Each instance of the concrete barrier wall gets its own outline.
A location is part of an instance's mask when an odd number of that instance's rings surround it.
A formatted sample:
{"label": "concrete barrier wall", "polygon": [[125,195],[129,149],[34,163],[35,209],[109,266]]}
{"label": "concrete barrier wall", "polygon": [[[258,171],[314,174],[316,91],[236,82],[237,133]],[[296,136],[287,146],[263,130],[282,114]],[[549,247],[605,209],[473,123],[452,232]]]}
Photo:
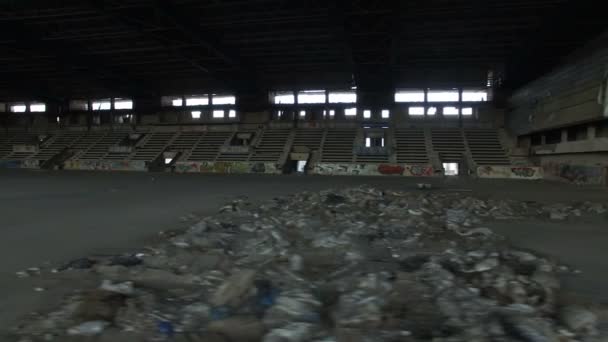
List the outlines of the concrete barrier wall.
{"label": "concrete barrier wall", "polygon": [[280,166],[275,163],[263,162],[222,161],[213,162],[209,161],[205,161],[199,162],[188,161],[184,162],[175,162],[175,172],[182,173],[254,173],[277,174],[281,174],[282,172]]}
{"label": "concrete barrier wall", "polygon": [[563,163],[547,162],[542,165],[545,179],[584,185],[606,185],[608,181],[608,167],[604,166],[598,166],[576,165]]}
{"label": "concrete barrier wall", "polygon": [[511,179],[537,180],[543,178],[543,172],[542,168],[538,167],[530,166],[521,166],[487,165],[485,166],[479,166],[477,169],[477,176],[480,178]]}
{"label": "concrete barrier wall", "polygon": [[94,170],[117,171],[147,171],[147,169],[145,161],[137,160],[114,161],[106,160],[80,160],[69,160],[64,163],[64,169],[71,170]]}
{"label": "concrete barrier wall", "polygon": [[399,176],[422,177],[434,176],[432,165],[417,165],[395,164],[355,163],[317,163],[314,167],[312,171],[313,174],[327,175],[366,175],[370,176],[391,175]]}
{"label": "concrete barrier wall", "polygon": [[23,160],[0,160],[0,168],[15,168],[34,169],[38,169],[39,167],[39,161],[37,160],[25,159]]}

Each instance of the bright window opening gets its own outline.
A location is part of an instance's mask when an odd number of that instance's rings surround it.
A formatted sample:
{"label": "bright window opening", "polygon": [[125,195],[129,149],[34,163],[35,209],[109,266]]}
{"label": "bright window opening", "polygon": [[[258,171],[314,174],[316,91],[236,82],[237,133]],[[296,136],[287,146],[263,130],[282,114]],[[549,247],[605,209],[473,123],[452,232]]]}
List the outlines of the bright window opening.
{"label": "bright window opening", "polygon": [[357,96],[355,92],[330,92],[328,96],[329,103],[356,103],[357,101]]}
{"label": "bright window opening", "polygon": [[459,100],[459,92],[457,91],[428,91],[427,96],[428,103],[429,102],[458,102]]}
{"label": "bright window opening", "polygon": [[462,108],[462,115],[465,116],[472,116],[473,114],[473,108],[471,107],[466,107]]}
{"label": "bright window opening", "polygon": [[165,158],[164,161],[165,165],[169,165],[173,160],[175,158]]}
{"label": "bright window opening", "polygon": [[24,104],[19,104],[15,105],[11,105],[10,110],[12,112],[17,113],[26,112],[27,106]]}
{"label": "bright window opening", "polygon": [[192,111],[191,114],[192,119],[200,119],[201,115],[201,111]]}
{"label": "bright window opening", "polygon": [[370,119],[371,117],[371,110],[364,110],[363,113],[363,117],[366,119]]}
{"label": "bright window opening", "polygon": [[397,91],[395,94],[395,102],[424,102],[425,98],[424,91]]}
{"label": "bright window opening", "polygon": [[344,110],[345,116],[356,116],[357,112],[357,108],[355,107],[351,108],[347,108]]}
{"label": "bright window opening", "polygon": [[179,98],[181,99],[173,99],[171,103],[173,107],[179,107],[183,106],[183,99]]}
{"label": "bright window opening", "polygon": [[306,112],[305,110],[301,110],[299,113],[300,118],[301,117],[305,117],[306,116]]}
{"label": "bright window opening", "polygon": [[425,111],[425,108],[423,107],[409,107],[408,110],[408,114],[414,116],[423,116]]}
{"label": "bright window opening", "polygon": [[458,163],[442,163],[442,164],[444,171],[444,175],[449,176],[457,176],[459,173],[458,167]]}
{"label": "bright window opening", "polygon": [[115,100],[114,104],[114,108],[117,109],[132,109],[133,107],[133,101],[131,100]]}
{"label": "bright window opening", "polygon": [[56,122],[59,124],[61,121],[61,119],[58,115],[56,118]]}
{"label": "bright window opening", "polygon": [[213,110],[212,115],[213,118],[224,118],[224,110]]}
{"label": "bright window opening", "polygon": [[371,138],[367,137],[365,142],[365,146],[367,147],[371,147]]}
{"label": "bright window opening", "polygon": [[437,112],[437,107],[428,107],[427,110],[427,115],[432,116],[436,114]]}
{"label": "bright window opening", "polygon": [[209,100],[208,96],[197,96],[195,97],[191,97],[186,99],[186,106],[209,105]]}
{"label": "bright window opening", "polygon": [[295,97],[293,93],[289,92],[287,93],[276,93],[273,98],[275,104],[294,104],[295,102]]}
{"label": "bright window opening", "polygon": [[111,108],[111,103],[108,99],[108,101],[96,101],[92,102],[92,110],[96,111],[99,110],[110,110]]}
{"label": "bright window opening", "polygon": [[284,115],[284,111],[282,110],[278,110],[277,113],[277,117],[280,118]]}
{"label": "bright window opening", "polygon": [[482,102],[487,101],[487,91],[483,90],[479,91],[463,91],[462,96],[462,101],[467,102]]}
{"label": "bright window opening", "polygon": [[215,105],[219,105],[234,104],[236,103],[236,99],[235,96],[221,96],[213,95],[212,100],[212,104]]}
{"label": "bright window opening", "polygon": [[459,111],[457,107],[443,107],[443,115],[451,116],[460,114],[459,113]]}
{"label": "bright window opening", "polygon": [[46,105],[44,104],[30,104],[30,112],[45,112],[46,110]]}
{"label": "bright window opening", "polygon": [[328,116],[329,113],[329,117],[334,117],[335,115],[335,110],[324,110],[323,112],[323,116],[326,117]]}
{"label": "bright window opening", "polygon": [[229,110],[228,117],[231,118],[236,118],[236,111],[234,110]]}
{"label": "bright window opening", "polygon": [[297,172],[301,173],[305,172],[305,168],[307,164],[307,161],[303,160],[298,160],[297,163]]}
{"label": "bright window opening", "polygon": [[315,104],[324,103],[326,102],[326,98],[325,91],[323,90],[309,90],[307,91],[302,91],[298,93],[298,103],[301,104]]}
{"label": "bright window opening", "polygon": [[87,100],[71,100],[69,103],[69,109],[72,110],[76,111],[81,110],[79,111],[84,111],[88,110],[88,104]]}
{"label": "bright window opening", "polygon": [[387,119],[390,118],[390,111],[386,109],[385,109],[381,111],[381,116],[383,119]]}

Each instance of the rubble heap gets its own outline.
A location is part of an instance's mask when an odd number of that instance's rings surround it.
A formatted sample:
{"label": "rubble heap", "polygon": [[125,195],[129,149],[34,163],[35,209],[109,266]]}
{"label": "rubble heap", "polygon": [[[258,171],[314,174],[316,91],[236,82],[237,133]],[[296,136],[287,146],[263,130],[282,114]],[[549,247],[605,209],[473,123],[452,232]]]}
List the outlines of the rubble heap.
{"label": "rubble heap", "polygon": [[556,300],[560,285],[556,275],[560,268],[554,262],[530,252],[512,248],[499,236],[483,226],[483,221],[513,219],[535,216],[556,219],[605,212],[605,206],[586,202],[576,206],[545,206],[535,203],[509,201],[481,200],[458,193],[382,191],[374,188],[360,187],[337,191],[307,192],[273,200],[257,207],[240,198],[222,208],[218,214],[204,219],[185,232],[165,234],[167,240],[142,254],[102,259],[80,259],[61,267],[69,272],[94,272],[104,279],[98,289],[81,291],[65,300],[65,305],[53,312],[31,318],[16,331],[22,341],[54,340],[81,341],[93,336],[99,340],[118,341],[125,336],[125,341],[253,341],[276,342],[324,341],[596,341],[596,315],[580,307],[560,307]]}

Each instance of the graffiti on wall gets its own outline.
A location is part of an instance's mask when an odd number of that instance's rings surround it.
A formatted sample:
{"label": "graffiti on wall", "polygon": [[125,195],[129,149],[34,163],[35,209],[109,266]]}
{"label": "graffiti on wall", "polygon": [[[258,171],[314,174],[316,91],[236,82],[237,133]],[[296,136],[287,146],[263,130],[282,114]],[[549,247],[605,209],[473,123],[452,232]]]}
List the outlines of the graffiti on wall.
{"label": "graffiti on wall", "polygon": [[433,168],[429,165],[410,165],[388,164],[360,163],[362,164],[352,163],[317,163],[313,169],[313,173],[324,175],[367,175],[372,176],[387,175],[410,176],[433,176]]}
{"label": "graffiti on wall", "polygon": [[64,169],[73,170],[92,170],[115,171],[147,171],[145,161],[137,160],[124,160],[120,161],[102,160],[80,160],[77,159],[73,160],[69,160],[64,163]]}
{"label": "graffiti on wall", "polygon": [[220,161],[216,162],[208,161],[203,161],[201,162],[176,162],[175,167],[175,171],[179,173],[256,173],[277,174],[282,172],[280,166],[274,163],[254,162],[230,161]]}
{"label": "graffiti on wall", "polygon": [[37,160],[29,159],[25,159],[23,160],[0,160],[0,168],[22,168],[35,169],[39,168],[39,161]]}
{"label": "graffiti on wall", "polygon": [[518,179],[529,179],[527,180],[542,179],[542,171],[540,167],[524,166],[515,166],[493,165],[487,165],[485,166],[479,166],[477,169],[477,173],[478,177],[483,178],[495,178]]}
{"label": "graffiti on wall", "polygon": [[606,184],[608,171],[606,167],[600,166],[592,166],[576,165],[560,163],[547,163],[542,165],[544,173],[548,179],[552,179],[562,181],[578,184],[597,185],[602,185]]}

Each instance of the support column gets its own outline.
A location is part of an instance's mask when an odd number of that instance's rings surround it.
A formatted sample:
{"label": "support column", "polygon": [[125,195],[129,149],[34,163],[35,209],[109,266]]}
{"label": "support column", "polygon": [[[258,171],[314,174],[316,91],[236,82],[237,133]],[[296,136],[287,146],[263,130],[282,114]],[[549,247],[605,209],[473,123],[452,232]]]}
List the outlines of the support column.
{"label": "support column", "polygon": [[597,137],[597,133],[596,126],[594,125],[588,125],[587,128],[587,139],[594,139]]}
{"label": "support column", "polygon": [[562,129],[561,132],[561,137],[560,142],[563,143],[568,141],[568,130],[566,129]]}

